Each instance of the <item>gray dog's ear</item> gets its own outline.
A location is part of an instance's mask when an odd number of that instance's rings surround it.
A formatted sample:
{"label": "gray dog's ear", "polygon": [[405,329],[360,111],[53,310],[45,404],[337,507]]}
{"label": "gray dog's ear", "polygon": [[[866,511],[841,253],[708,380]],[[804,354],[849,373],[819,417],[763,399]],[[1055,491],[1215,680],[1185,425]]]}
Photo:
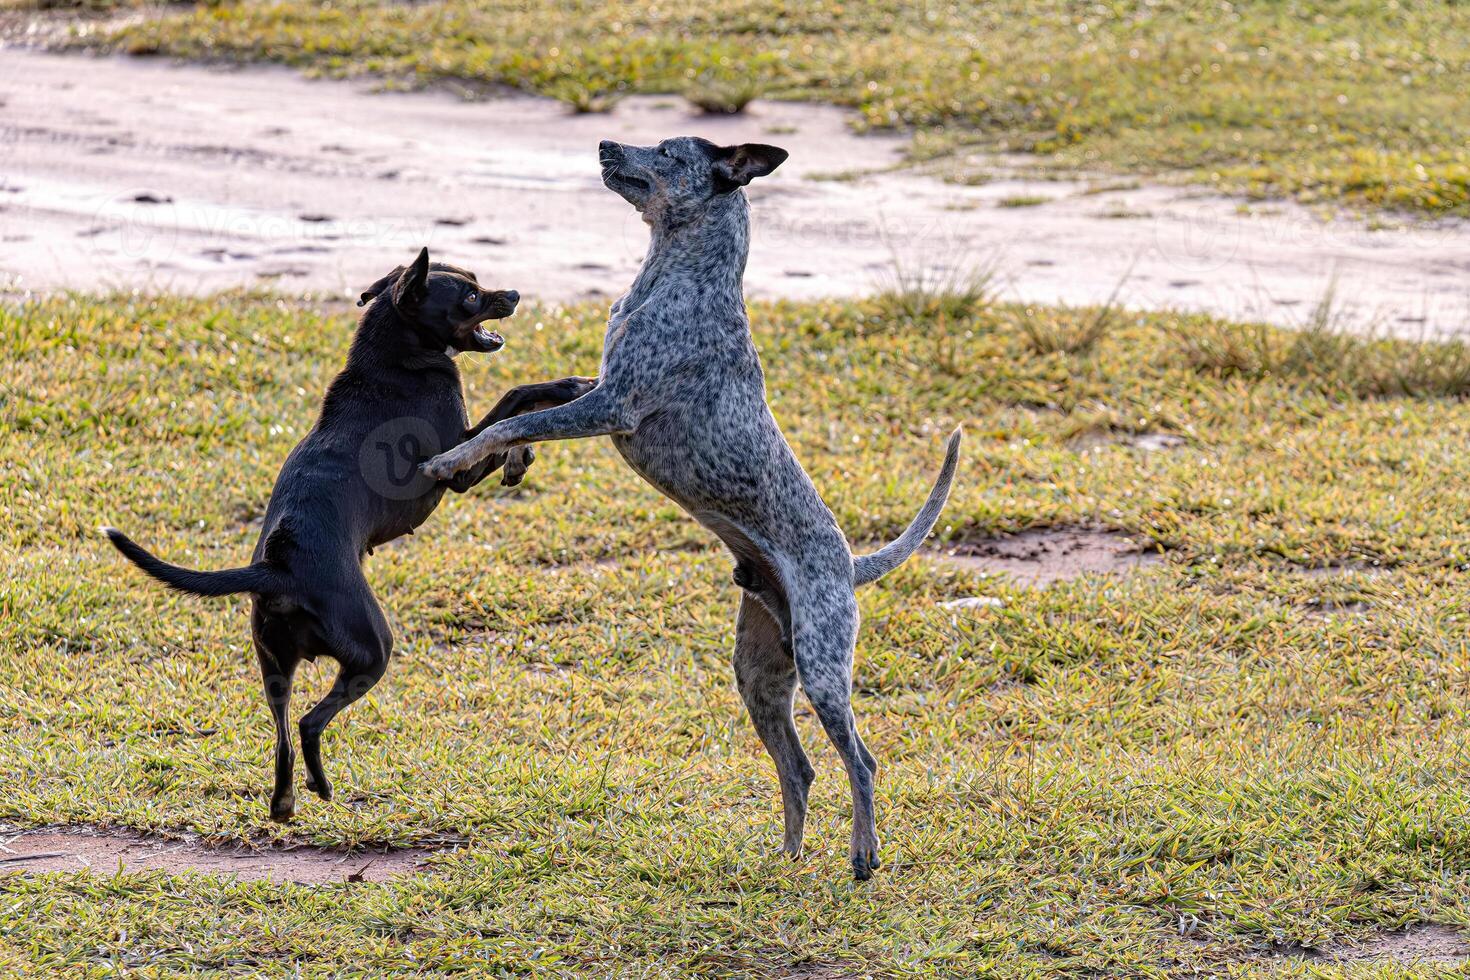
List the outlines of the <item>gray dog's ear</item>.
{"label": "gray dog's ear", "polygon": [[366,305],[394,284],[405,270],[407,266],[399,265],[389,273],[376,281],[365,291],[361,294],[357,306],[361,307]]}
{"label": "gray dog's ear", "polygon": [[753,179],[771,174],[789,155],[786,150],[772,145],[749,143],[736,146],[722,147],[719,151],[714,166],[716,182],[721,192],[727,192],[746,185]]}
{"label": "gray dog's ear", "polygon": [[399,277],[393,288],[393,303],[396,308],[411,308],[424,299],[427,294],[427,278],[430,266],[428,249],[424,247],[413,263]]}

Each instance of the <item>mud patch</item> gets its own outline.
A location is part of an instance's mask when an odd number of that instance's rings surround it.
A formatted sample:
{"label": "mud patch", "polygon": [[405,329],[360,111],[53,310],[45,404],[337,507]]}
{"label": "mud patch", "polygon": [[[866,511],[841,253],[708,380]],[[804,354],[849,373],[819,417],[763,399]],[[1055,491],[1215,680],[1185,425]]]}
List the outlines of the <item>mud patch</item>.
{"label": "mud patch", "polygon": [[1373,576],[1389,574],[1393,569],[1385,566],[1357,560],[1332,560],[1317,566],[1295,566],[1292,570],[1296,573],[1308,578],[1327,579],[1356,575],[1366,575]]}
{"label": "mud patch", "polygon": [[1382,934],[1363,946],[1347,950],[1336,950],[1328,958],[1336,962],[1368,962],[1401,964],[1428,963],[1455,965],[1470,964],[1470,945],[1456,927],[1434,924],[1411,926],[1405,931]]}
{"label": "mud patch", "polygon": [[[770,978],[770,980],[856,980],[874,975],[871,971],[853,963],[804,960],[793,962],[788,955],[773,953],[754,960],[723,955],[716,955],[705,958],[702,962],[734,976]],[[735,902],[723,903],[700,903],[704,905],[724,905],[735,906]]]}
{"label": "mud patch", "polygon": [[855,968],[840,964],[808,962],[784,967],[778,966],[764,975],[779,980],[857,980],[866,974]]}
{"label": "mud patch", "polygon": [[1315,599],[1307,601],[1304,605],[1305,614],[1315,619],[1360,618],[1369,614],[1371,607],[1368,602],[1361,600],[1329,599]]}
{"label": "mud patch", "polygon": [[1299,601],[1295,604],[1306,617],[1317,620],[1358,619],[1370,615],[1373,608],[1372,595],[1361,592],[1362,579],[1390,575],[1395,571],[1392,567],[1354,559],[1335,559],[1313,566],[1293,565],[1288,567],[1289,574],[1303,578],[1321,580],[1324,584],[1313,590],[1322,593]]}
{"label": "mud patch", "polygon": [[1005,604],[1003,600],[996,597],[986,596],[969,596],[939,603],[940,607],[954,611],[963,610],[975,610],[991,608],[1003,608]]}
{"label": "mud patch", "polygon": [[1090,431],[1078,435],[1067,441],[1067,447],[1077,452],[1085,452],[1115,445],[1147,453],[1168,451],[1186,445],[1186,440],[1182,437],[1171,433],[1149,432],[1136,433],[1112,431]]}
{"label": "mud patch", "polygon": [[626,563],[615,557],[608,556],[599,558],[578,560],[554,565],[545,566],[545,571],[550,574],[590,574],[595,576],[604,574],[617,569]]}
{"label": "mud patch", "polygon": [[0,876],[16,873],[87,872],[114,874],[121,868],[130,872],[162,871],[171,874],[204,874],[234,877],[241,880],[305,884],[353,882],[384,882],[400,876],[425,873],[425,862],[435,851],[423,848],[404,848],[381,851],[282,846],[210,845],[193,835],[172,841],[124,830],[86,827],[52,827],[35,829],[0,828]]}
{"label": "mud patch", "polygon": [[949,549],[930,553],[932,557],[955,566],[992,575],[1006,575],[1025,585],[1042,587],[1057,581],[1071,580],[1086,575],[1125,575],[1163,560],[1158,553],[1146,551],[1146,543],[1119,532],[1103,528],[1074,527],[1033,530],[1009,536],[961,544]]}

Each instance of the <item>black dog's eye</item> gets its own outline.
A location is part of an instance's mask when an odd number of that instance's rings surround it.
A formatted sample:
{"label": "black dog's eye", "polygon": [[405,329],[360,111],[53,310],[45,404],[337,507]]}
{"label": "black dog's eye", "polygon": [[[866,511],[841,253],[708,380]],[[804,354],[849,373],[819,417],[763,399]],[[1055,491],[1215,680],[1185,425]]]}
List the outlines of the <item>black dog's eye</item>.
{"label": "black dog's eye", "polygon": [[479,293],[472,291],[466,296],[465,301],[467,303],[473,303],[477,302]]}

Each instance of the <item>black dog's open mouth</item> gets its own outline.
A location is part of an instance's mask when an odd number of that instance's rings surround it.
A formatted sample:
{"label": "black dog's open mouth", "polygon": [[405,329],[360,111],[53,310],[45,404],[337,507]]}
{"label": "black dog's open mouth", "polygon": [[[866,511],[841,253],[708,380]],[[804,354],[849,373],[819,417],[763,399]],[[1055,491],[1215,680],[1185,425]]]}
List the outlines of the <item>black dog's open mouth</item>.
{"label": "black dog's open mouth", "polygon": [[465,325],[458,330],[453,345],[461,351],[492,353],[504,346],[505,340],[499,333],[486,329],[483,325],[484,321],[492,319],[502,319],[511,315],[516,307],[498,306],[489,311],[476,322]]}
{"label": "black dog's open mouth", "polygon": [[487,330],[482,326],[476,326],[468,337],[473,346],[461,347],[462,350],[470,350],[488,353],[498,351],[505,343],[504,338],[496,332]]}

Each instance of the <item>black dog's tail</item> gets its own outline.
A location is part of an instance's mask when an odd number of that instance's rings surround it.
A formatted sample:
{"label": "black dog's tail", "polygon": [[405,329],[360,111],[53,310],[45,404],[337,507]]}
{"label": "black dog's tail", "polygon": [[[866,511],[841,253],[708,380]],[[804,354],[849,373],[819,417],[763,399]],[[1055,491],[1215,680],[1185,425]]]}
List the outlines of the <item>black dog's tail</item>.
{"label": "black dog's tail", "polygon": [[138,545],[117,529],[106,527],[101,529],[121,554],[150,576],[177,591],[200,596],[223,596],[246,592],[268,595],[281,593],[285,585],[285,576],[277,569],[265,563],[259,562],[246,567],[216,571],[197,571],[170,564],[159,559]]}
{"label": "black dog's tail", "polygon": [[962,431],[958,426],[948,439],[945,459],[938,477],[925,503],[906,529],[898,538],[873,554],[854,557],[854,579],[856,586],[869,583],[892,571],[904,562],[916,551],[933,528],[946,504],[957,468]]}

